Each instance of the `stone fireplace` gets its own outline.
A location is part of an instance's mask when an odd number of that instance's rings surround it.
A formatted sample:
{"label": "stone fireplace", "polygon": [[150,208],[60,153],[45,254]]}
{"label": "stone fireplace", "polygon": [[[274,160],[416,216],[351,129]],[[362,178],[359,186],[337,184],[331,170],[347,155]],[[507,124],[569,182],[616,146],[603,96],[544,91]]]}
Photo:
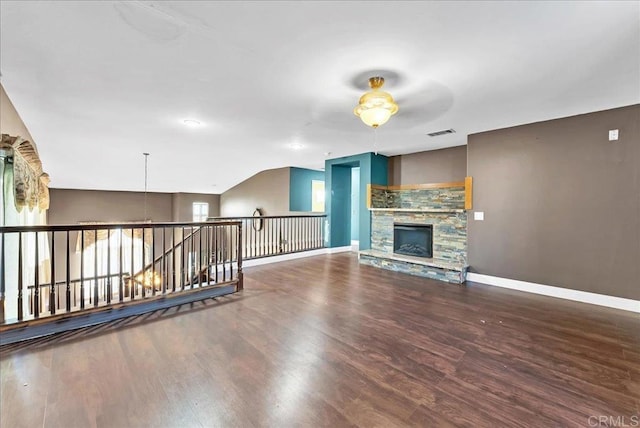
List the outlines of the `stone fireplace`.
{"label": "stone fireplace", "polygon": [[464,283],[466,278],[467,262],[467,213],[465,207],[466,183],[450,183],[388,187],[379,186],[371,188],[369,209],[371,213],[371,249],[359,252],[360,263],[373,266],[454,283]]}

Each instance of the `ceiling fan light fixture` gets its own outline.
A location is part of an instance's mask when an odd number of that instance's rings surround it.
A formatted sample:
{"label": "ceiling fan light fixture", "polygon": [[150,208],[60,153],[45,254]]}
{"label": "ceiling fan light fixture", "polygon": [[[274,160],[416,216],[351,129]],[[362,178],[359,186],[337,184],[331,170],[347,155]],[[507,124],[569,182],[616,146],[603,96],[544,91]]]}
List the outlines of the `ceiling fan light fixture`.
{"label": "ceiling fan light fixture", "polygon": [[354,114],[360,118],[366,125],[376,128],[381,125],[387,122],[392,115],[396,114],[398,110],[398,106],[389,93],[380,90],[384,82],[384,77],[370,77],[369,84],[372,90],[362,95],[359,101],[359,105],[355,107]]}

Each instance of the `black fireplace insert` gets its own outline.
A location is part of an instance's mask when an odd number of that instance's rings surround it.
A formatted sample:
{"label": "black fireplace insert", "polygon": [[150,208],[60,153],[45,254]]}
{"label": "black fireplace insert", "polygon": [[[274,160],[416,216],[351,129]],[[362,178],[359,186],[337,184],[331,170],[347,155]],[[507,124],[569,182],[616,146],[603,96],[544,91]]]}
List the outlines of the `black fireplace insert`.
{"label": "black fireplace insert", "polygon": [[418,257],[433,258],[433,225],[397,223],[394,223],[394,253]]}

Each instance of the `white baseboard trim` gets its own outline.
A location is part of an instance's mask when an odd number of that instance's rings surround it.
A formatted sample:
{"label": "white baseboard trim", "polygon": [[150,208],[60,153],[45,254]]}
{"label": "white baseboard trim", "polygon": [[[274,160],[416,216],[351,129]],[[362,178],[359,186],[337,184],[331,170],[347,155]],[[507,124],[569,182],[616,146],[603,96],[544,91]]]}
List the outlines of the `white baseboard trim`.
{"label": "white baseboard trim", "polygon": [[280,262],[285,261],[327,254],[331,254],[351,251],[351,246],[345,246],[343,247],[323,248],[315,250],[306,251],[295,253],[265,257],[252,260],[243,261],[243,267],[248,267]]}
{"label": "white baseboard trim", "polygon": [[467,281],[476,282],[499,287],[564,299],[586,303],[640,313],[640,301],[636,300],[594,293],[546,285],[511,279],[469,272],[466,276]]}
{"label": "white baseboard trim", "polygon": [[353,251],[351,246],[343,246],[341,247],[336,247],[328,248],[324,249],[327,250],[327,254],[333,254],[337,253]]}

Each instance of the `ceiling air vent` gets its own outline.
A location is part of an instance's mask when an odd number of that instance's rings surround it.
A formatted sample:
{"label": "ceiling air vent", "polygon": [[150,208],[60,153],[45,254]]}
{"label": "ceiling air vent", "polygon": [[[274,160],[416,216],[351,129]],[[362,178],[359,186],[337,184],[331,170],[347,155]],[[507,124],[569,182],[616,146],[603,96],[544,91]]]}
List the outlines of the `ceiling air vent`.
{"label": "ceiling air vent", "polygon": [[431,137],[441,136],[442,135],[455,133],[455,130],[453,129],[446,129],[448,130],[444,130],[430,133],[426,134]]}

